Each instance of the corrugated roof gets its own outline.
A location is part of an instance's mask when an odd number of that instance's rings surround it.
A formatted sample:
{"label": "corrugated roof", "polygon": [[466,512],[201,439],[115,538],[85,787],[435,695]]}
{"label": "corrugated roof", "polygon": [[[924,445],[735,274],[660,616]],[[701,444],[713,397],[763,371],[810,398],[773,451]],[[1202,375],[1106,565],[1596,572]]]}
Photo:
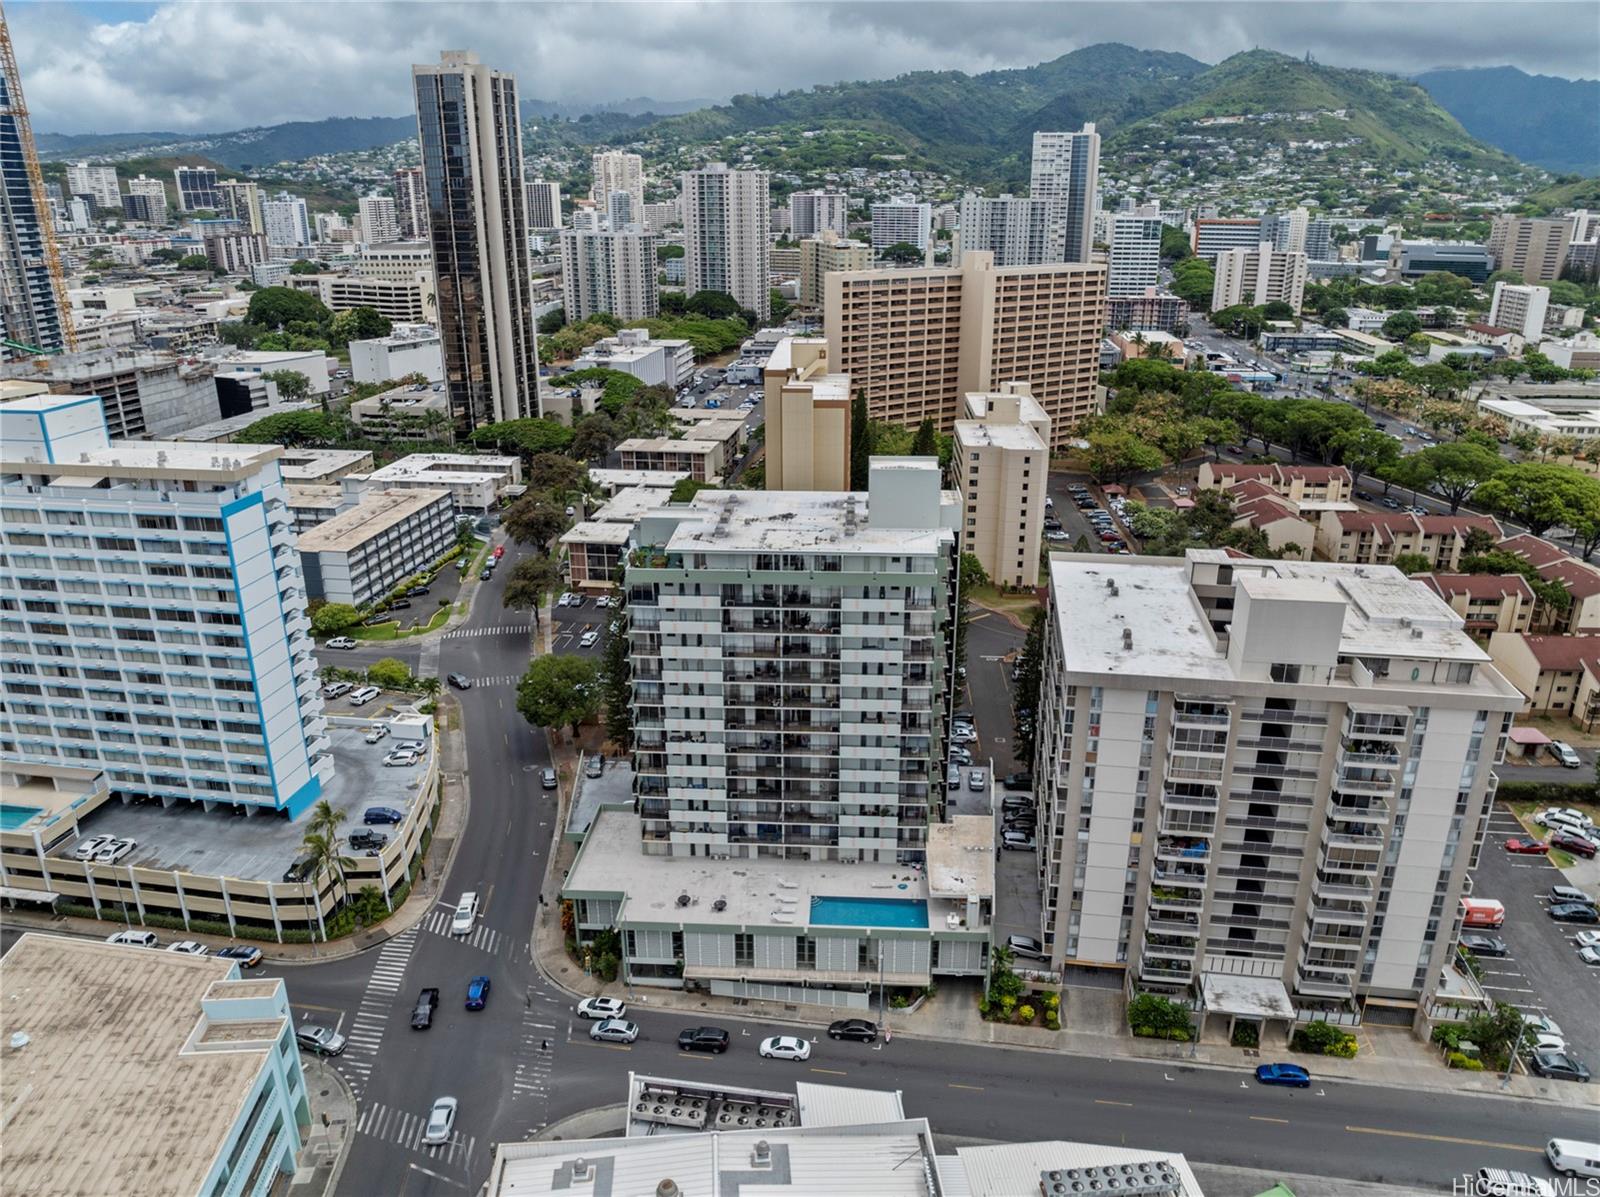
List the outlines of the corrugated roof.
{"label": "corrugated roof", "polygon": [[899,1091],[882,1090],[798,1082],[796,1088],[802,1127],[833,1127],[859,1125],[864,1123],[901,1121],[906,1117]]}

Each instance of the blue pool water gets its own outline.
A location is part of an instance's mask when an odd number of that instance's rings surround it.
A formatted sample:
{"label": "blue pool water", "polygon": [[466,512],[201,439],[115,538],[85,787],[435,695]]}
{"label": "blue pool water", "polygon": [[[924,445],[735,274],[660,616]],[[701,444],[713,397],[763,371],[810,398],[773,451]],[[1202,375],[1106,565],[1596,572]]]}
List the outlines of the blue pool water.
{"label": "blue pool water", "polygon": [[0,830],[11,830],[22,826],[41,812],[41,808],[13,805],[0,804]]}
{"label": "blue pool water", "polygon": [[928,925],[927,903],[923,900],[876,898],[812,897],[809,923],[815,925],[878,927],[894,927],[926,929]]}

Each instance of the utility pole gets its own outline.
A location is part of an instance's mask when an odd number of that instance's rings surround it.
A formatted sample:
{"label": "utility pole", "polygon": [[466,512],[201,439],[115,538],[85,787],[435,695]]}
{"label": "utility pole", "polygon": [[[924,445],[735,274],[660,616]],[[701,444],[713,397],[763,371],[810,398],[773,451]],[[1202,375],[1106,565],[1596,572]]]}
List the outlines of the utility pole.
{"label": "utility pole", "polygon": [[1527,1018],[1520,1018],[1519,1031],[1507,1064],[1505,1072],[1501,1080],[1500,1088],[1504,1090],[1508,1087],[1514,1067],[1520,1051],[1520,1046],[1526,1033],[1527,1025]]}

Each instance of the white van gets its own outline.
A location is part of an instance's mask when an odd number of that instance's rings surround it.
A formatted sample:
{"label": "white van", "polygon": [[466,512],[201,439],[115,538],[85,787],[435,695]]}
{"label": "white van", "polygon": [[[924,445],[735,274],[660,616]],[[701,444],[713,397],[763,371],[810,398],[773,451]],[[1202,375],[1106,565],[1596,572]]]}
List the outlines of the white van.
{"label": "white van", "polygon": [[1551,1166],[1558,1172],[1571,1176],[1600,1177],[1600,1144],[1553,1138],[1547,1142],[1546,1154]]}
{"label": "white van", "polygon": [[462,894],[452,918],[450,930],[452,935],[468,935],[473,929],[477,911],[478,901],[475,891]]}

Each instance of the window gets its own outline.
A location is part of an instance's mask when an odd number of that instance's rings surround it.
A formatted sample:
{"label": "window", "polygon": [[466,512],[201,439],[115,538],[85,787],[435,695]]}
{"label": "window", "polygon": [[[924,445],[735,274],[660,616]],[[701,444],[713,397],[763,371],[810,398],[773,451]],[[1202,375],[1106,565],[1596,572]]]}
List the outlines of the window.
{"label": "window", "polygon": [[1296,664],[1272,664],[1270,668],[1271,681],[1283,683],[1296,683],[1300,682],[1302,666]]}

